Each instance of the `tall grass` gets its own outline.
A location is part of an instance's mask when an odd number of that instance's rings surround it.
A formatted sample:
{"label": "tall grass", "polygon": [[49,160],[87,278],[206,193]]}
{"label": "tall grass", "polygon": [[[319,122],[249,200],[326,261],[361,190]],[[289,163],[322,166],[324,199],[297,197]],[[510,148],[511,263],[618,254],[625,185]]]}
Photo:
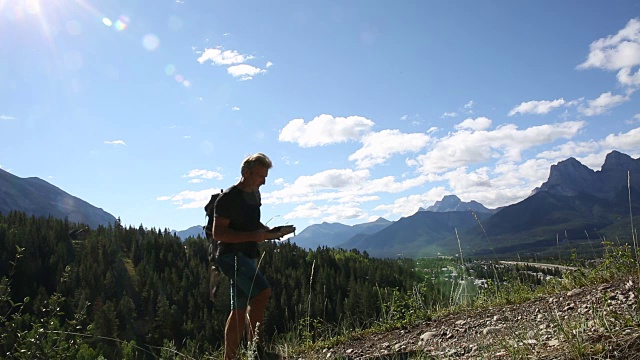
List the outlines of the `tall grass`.
{"label": "tall grass", "polygon": [[628,187],[629,209],[630,221],[631,229],[631,233],[634,249],[635,256],[637,267],[638,278],[640,279],[640,263],[638,260],[638,256],[637,233],[633,221],[633,217],[631,195],[631,176],[630,171],[628,171],[627,182]]}

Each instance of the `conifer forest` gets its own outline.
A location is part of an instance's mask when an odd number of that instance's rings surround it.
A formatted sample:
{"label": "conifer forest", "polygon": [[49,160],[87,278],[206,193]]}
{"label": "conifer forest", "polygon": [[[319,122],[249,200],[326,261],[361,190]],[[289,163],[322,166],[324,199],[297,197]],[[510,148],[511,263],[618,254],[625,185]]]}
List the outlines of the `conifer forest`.
{"label": "conifer forest", "polygon": [[[89,229],[74,240],[69,234],[84,226],[60,219],[28,216],[19,211],[0,215],[0,311],[1,355],[10,358],[51,358],[62,357],[85,358],[158,358],[165,351],[177,352],[198,358],[219,350],[223,342],[224,326],[229,310],[229,281],[223,281],[215,303],[209,300],[208,244],[206,239],[189,237],[185,242],[167,230],[126,227],[119,225]],[[336,327],[365,328],[379,318],[391,300],[397,301],[419,284],[430,302],[449,296],[438,281],[419,275],[411,259],[377,259],[355,250],[320,248],[310,251],[284,241],[261,243],[260,267],[272,285],[272,295],[262,330],[266,341],[297,338],[312,341]]]}

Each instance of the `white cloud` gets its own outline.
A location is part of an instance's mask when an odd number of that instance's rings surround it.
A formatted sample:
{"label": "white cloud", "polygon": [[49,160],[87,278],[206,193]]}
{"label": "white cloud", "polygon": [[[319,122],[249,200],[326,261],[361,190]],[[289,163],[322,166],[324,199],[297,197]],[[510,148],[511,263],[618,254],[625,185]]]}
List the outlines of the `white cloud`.
{"label": "white cloud", "polygon": [[619,82],[625,85],[632,85],[636,86],[640,85],[640,70],[632,75],[632,68],[636,66],[640,65],[640,19],[634,18],[629,21],[625,27],[616,34],[595,41],[590,44],[590,51],[586,61],[577,66],[578,69],[596,68],[613,71],[618,70],[618,78]]}
{"label": "white cloud", "polygon": [[467,167],[460,167],[443,175],[440,179],[448,181],[448,187],[437,186],[422,194],[417,194],[399,198],[392,203],[376,207],[373,211],[386,211],[385,217],[389,217],[393,215],[407,216],[416,212],[420,206],[425,208],[449,194],[455,194],[463,201],[475,200],[490,208],[494,208],[518,202],[529,196],[532,190],[547,179],[551,162],[541,159],[533,159],[519,165],[514,162],[500,162],[492,168],[486,166],[469,172]]}
{"label": "white cloud", "polygon": [[602,94],[596,99],[587,101],[587,107],[583,106],[579,107],[579,111],[583,114],[587,116],[591,116],[603,114],[610,109],[623,103],[629,100],[629,97],[622,95],[612,95],[610,91]]}
{"label": "white cloud", "polygon": [[318,206],[311,202],[296,206],[291,212],[290,212],[282,217],[286,220],[299,219],[308,219],[313,218],[328,222],[335,222],[347,220],[362,219],[367,219],[367,212],[362,209],[356,204],[348,204],[344,203],[336,204],[330,204]]}
{"label": "white cloud", "polygon": [[444,178],[448,179],[448,189],[463,201],[475,200],[490,208],[494,208],[518,202],[529,196],[532,190],[537,187],[548,178],[549,170],[551,164],[548,160],[540,159],[531,159],[521,164],[511,161],[499,162],[492,167],[485,166],[469,171],[467,167],[458,168],[445,174]]}
{"label": "white cloud", "polygon": [[244,55],[239,53],[235,50],[224,50],[219,47],[217,48],[208,48],[203,52],[197,60],[200,64],[204,64],[205,62],[210,61],[215,65],[226,65],[241,64],[253,58],[252,56],[248,55]]}
{"label": "white cloud", "polygon": [[[256,75],[266,73],[267,70],[244,63],[254,58],[254,56],[242,54],[235,50],[225,50],[221,47],[217,47],[215,48],[207,48],[204,52],[195,51],[200,54],[197,60],[201,65],[210,60],[213,65],[228,65],[227,72],[234,77],[239,77],[241,81],[251,80]],[[266,69],[274,64],[269,61],[265,64]]]}
{"label": "white cloud", "polygon": [[532,147],[552,142],[561,138],[569,139],[574,136],[584,127],[585,123],[581,121],[575,121],[548,125],[534,126],[520,131],[515,124],[505,124],[494,130],[471,131],[464,129],[448,135],[436,141],[432,149],[425,154],[419,156],[409,164],[418,166],[419,170],[426,174],[435,174],[448,170],[488,161],[494,158],[500,158],[504,161],[519,161],[521,152]]}
{"label": "white cloud", "polygon": [[126,146],[126,143],[122,140],[116,140],[112,141],[104,141],[104,144],[111,145],[121,145]]}
{"label": "white cloud", "polygon": [[374,195],[362,195],[352,194],[350,195],[348,194],[336,200],[339,203],[350,203],[359,204],[367,202],[376,201],[380,199],[380,196]]}
{"label": "white cloud", "polygon": [[403,217],[409,216],[417,212],[420,207],[425,208],[439,200],[440,200],[446,195],[451,193],[444,188],[440,186],[438,187],[434,187],[422,194],[415,194],[404,197],[401,197],[397,199],[391,204],[380,205],[374,208],[373,211],[382,211],[386,213],[384,217],[404,216]]}
{"label": "white cloud", "polygon": [[305,147],[311,147],[325,145],[333,143],[345,142],[351,140],[360,140],[364,134],[368,133],[375,122],[360,116],[334,117],[331,115],[323,114],[306,123],[303,119],[295,119],[290,121],[280,132],[279,137],[279,141],[296,143],[300,146]]}
{"label": "white cloud", "polygon": [[470,101],[464,105],[464,108],[467,109],[472,109],[474,105],[474,101],[472,100]]}
{"label": "white cloud", "polygon": [[550,101],[545,100],[541,101],[535,101],[523,102],[519,105],[511,110],[508,115],[512,116],[518,113],[524,114],[528,113],[537,114],[546,114],[555,108],[559,107],[566,103],[563,98]]}
{"label": "white cloud", "polygon": [[580,98],[566,102],[564,105],[566,106],[564,107],[576,106],[580,105],[584,100],[584,97],[582,97]]}
{"label": "white cloud", "polygon": [[371,195],[379,193],[398,193],[421,185],[436,177],[423,175],[397,182],[394,176],[388,176],[371,180],[369,170],[331,169],[307,176],[301,176],[291,184],[283,184],[283,189],[263,194],[263,204],[296,203],[314,201],[340,201],[347,198],[352,199],[352,202],[369,200]]}
{"label": "white cloud", "polygon": [[187,182],[191,183],[195,183],[193,184],[201,183],[205,180],[202,179],[192,179]]}
{"label": "white cloud", "polygon": [[287,165],[297,165],[301,162],[300,161],[296,159],[292,159],[291,157],[287,156],[283,156],[282,158],[282,162]]}
{"label": "white cloud", "polygon": [[251,80],[254,76],[259,74],[266,73],[266,70],[265,70],[246,64],[237,65],[231,66],[227,68],[227,72],[234,77],[240,77],[240,80]]}
{"label": "white cloud", "polygon": [[467,167],[461,167],[447,173],[443,177],[448,180],[451,188],[457,190],[463,190],[468,191],[468,189],[479,188],[485,191],[491,188],[491,183],[489,175],[489,167],[482,167],[470,173],[467,173]]}
{"label": "white cloud", "polygon": [[201,181],[189,181],[192,183],[196,183],[200,182],[203,180],[208,180],[212,179],[221,180],[223,179],[223,175],[217,172],[213,171],[206,170],[200,169],[195,169],[191,170],[186,174],[181,177],[186,178],[197,178],[201,180]]}
{"label": "white cloud", "polygon": [[422,149],[428,144],[430,137],[422,133],[414,133],[408,134],[402,133],[398,130],[384,130],[379,132],[375,132],[364,135],[362,139],[363,147],[350,155],[348,159],[356,162],[358,168],[367,168],[382,163],[395,154],[399,154],[409,152],[416,152]]}
{"label": "white cloud", "polygon": [[570,141],[556,147],[551,150],[547,150],[539,153],[536,157],[543,159],[547,159],[553,162],[556,162],[565,159],[569,157],[574,157],[581,154],[586,154],[596,152],[601,146],[596,142],[592,141],[576,142]]}
{"label": "white cloud", "polygon": [[591,140],[580,142],[568,142],[555,147],[553,149],[544,151],[538,154],[537,158],[545,159],[551,164],[565,159],[572,156],[585,165],[597,171],[603,163],[606,155],[614,150],[622,151],[626,152],[633,157],[640,152],[640,128],[636,128],[624,133],[610,134],[604,138],[599,140]]}
{"label": "white cloud", "polygon": [[410,115],[406,114],[402,116],[401,115],[400,120],[405,121],[410,121],[412,125],[419,125],[423,122],[422,121],[420,114]]}
{"label": "white cloud", "polygon": [[359,170],[355,171],[351,169],[332,169],[323,171],[310,176],[300,176],[290,187],[298,189],[298,194],[302,194],[311,191],[327,189],[341,189],[354,187],[362,183],[368,178],[370,174],[368,170]]}
{"label": "white cloud", "polygon": [[456,117],[457,115],[457,113],[455,112],[445,112],[441,117],[441,118]]}
{"label": "white cloud", "polygon": [[492,122],[491,120],[485,117],[480,117],[474,120],[470,118],[466,119],[461,123],[455,125],[455,130],[461,130],[466,129],[478,131],[487,129],[491,126]]}
{"label": "white cloud", "polygon": [[608,135],[605,139],[601,142],[603,146],[613,149],[624,150],[636,150],[640,149],[640,128],[635,128],[625,133],[613,134]]}
{"label": "white cloud", "polygon": [[238,111],[241,109],[239,107],[235,106],[230,110],[234,111]]}
{"label": "white cloud", "polygon": [[7,115],[0,115],[0,120],[14,120],[17,119],[13,116]]}
{"label": "white cloud", "polygon": [[269,61],[265,64],[265,68],[268,68],[274,65],[273,64],[271,61]]}
{"label": "white cloud", "polygon": [[212,188],[199,191],[183,191],[179,193],[174,195],[162,196],[157,197],[156,200],[163,201],[170,201],[174,204],[179,205],[178,209],[191,209],[195,208],[200,209],[205,206],[210,199],[211,195],[215,193],[219,193],[220,189]]}
{"label": "white cloud", "polygon": [[617,77],[618,80],[621,84],[632,87],[635,86],[635,87],[640,86],[640,70],[636,71],[634,75],[631,68],[623,68],[618,72]]}
{"label": "white cloud", "polygon": [[640,20],[637,18],[630,20],[626,26],[615,35],[600,39],[595,41],[590,44],[590,52],[586,61],[579,65],[577,69],[599,68],[607,70],[618,70],[624,68],[629,68],[635,66],[640,65]]}

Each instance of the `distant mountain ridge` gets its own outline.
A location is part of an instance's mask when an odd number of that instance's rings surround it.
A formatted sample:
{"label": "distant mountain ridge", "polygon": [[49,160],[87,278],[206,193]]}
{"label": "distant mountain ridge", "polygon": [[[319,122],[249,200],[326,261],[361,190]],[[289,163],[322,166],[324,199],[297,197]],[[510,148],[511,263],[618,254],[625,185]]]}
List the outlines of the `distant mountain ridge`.
{"label": "distant mountain ridge", "polygon": [[463,202],[455,195],[448,195],[428,208],[389,224],[377,232],[350,234],[344,233],[346,226],[338,223],[313,225],[301,232],[300,236],[308,237],[305,241],[321,246],[338,246],[344,248],[355,248],[377,257],[456,255],[461,248],[464,254],[472,256],[486,256],[543,253],[556,256],[560,248],[571,251],[571,247],[586,243],[591,248],[600,245],[603,236],[612,239],[628,236],[630,205],[627,186],[628,172],[630,176],[632,214],[640,214],[640,160],[614,150],[607,155],[600,171],[593,171],[572,157],[551,166],[549,178],[527,198],[517,203],[492,210],[475,201]]}
{"label": "distant mountain ridge", "polygon": [[[486,242],[486,238],[491,238],[491,245],[496,253],[509,253],[525,251],[551,254],[563,244],[567,247],[575,246],[579,243],[588,243],[589,248],[601,246],[604,239],[620,241],[630,237],[630,214],[640,214],[640,160],[614,150],[606,156],[604,163],[599,171],[593,171],[572,157],[551,166],[549,178],[527,198],[517,203],[505,207],[483,223],[486,234],[482,229],[476,228],[468,231],[462,235],[469,239],[473,254],[490,253],[480,245]],[[634,215],[634,222],[638,221],[639,215]],[[628,173],[632,182],[628,184]]]}
{"label": "distant mountain ridge", "polygon": [[381,230],[390,225],[392,222],[383,218],[379,218],[375,221],[351,226],[338,223],[329,223],[325,222],[320,224],[315,224],[306,228],[296,236],[291,238],[291,242],[295,243],[299,246],[309,249],[315,249],[319,246],[337,247],[352,237],[359,234],[371,234]]}
{"label": "distant mountain ridge", "polygon": [[50,216],[62,219],[67,218],[70,222],[82,223],[94,228],[103,225],[115,224],[117,218],[102,209],[94,206],[83,200],[69,194],[42,179],[34,177],[26,178],[21,178],[1,169],[0,170],[0,212],[5,215],[12,211],[20,211],[30,215],[39,216]]}
{"label": "distant mountain ridge", "polygon": [[604,164],[599,171],[592,170],[572,157],[551,166],[549,179],[539,187],[533,190],[532,195],[542,191],[550,192],[558,195],[575,196],[581,193],[590,194],[599,198],[612,200],[620,190],[627,188],[628,172],[631,172],[631,187],[640,187],[640,159],[634,159],[628,155],[615,151],[613,151],[606,156]]}
{"label": "distant mountain ridge", "polygon": [[[391,232],[391,238],[397,238],[397,234],[407,234],[421,226],[420,223],[433,225],[434,229],[428,230],[430,239],[453,233],[455,229],[443,224],[443,219],[448,219],[457,225],[459,229],[465,229],[476,222],[470,211],[489,215],[494,213],[498,210],[488,209],[477,201],[463,202],[455,195],[447,195],[426,209],[420,208],[416,214],[403,218],[397,221],[407,221],[409,228],[403,228],[406,224],[401,225],[398,229],[395,222],[380,218],[373,222],[366,223],[350,226],[339,223],[322,223],[309,226],[290,240],[300,246],[311,249],[321,246],[347,248],[345,249],[355,248],[359,250],[366,251],[375,256],[392,257],[402,253],[415,254],[421,244],[426,244],[429,240],[413,244],[408,244],[403,240],[398,241],[396,246],[381,240],[376,237],[378,233],[386,234],[385,230],[389,228],[396,229]],[[465,221],[459,219],[460,213],[464,213]],[[405,249],[401,249],[401,244],[408,245]],[[415,218],[422,219],[414,223]],[[459,213],[445,215],[442,213]],[[482,215],[483,220],[488,216]],[[417,213],[428,213],[419,215]]]}
{"label": "distant mountain ridge", "polygon": [[[391,246],[376,238],[377,234],[387,228],[393,228],[397,223],[381,218],[373,222],[354,225],[350,226],[338,223],[325,223],[311,225],[290,240],[301,246],[312,250],[320,246],[337,247],[348,249],[354,248],[368,252],[372,255],[385,257],[392,256],[402,253],[414,253],[419,250],[419,243],[413,244],[403,250],[398,246]],[[461,215],[442,215],[442,213],[457,212],[466,212],[469,220],[477,221],[471,215],[470,211],[482,214],[494,214],[497,210],[488,209],[477,201],[463,202],[455,195],[445,195],[441,201],[437,201],[426,209],[420,208],[417,213],[429,213],[425,216],[415,214],[399,220],[408,219],[409,227],[394,233],[408,234],[415,227],[412,219],[419,218],[418,222],[423,221],[434,221],[431,225],[440,223],[438,219],[452,218]],[[436,234],[443,235],[447,233],[453,233],[456,229],[441,224],[434,225],[437,229],[430,232],[429,239],[435,238]],[[461,229],[471,226],[471,222],[462,221],[458,224]],[[438,213],[438,215],[427,215],[430,213]],[[371,247],[371,242],[378,245]],[[397,244],[403,244],[402,240]]]}
{"label": "distant mountain ridge", "polygon": [[[402,218],[381,230],[373,234],[354,237],[342,246],[348,249],[353,248],[363,251],[367,251],[370,255],[378,257],[409,257],[432,256],[443,254],[451,255],[450,249],[458,245],[453,239],[457,231],[461,231],[477,225],[478,220],[482,221],[492,215],[488,213],[479,213],[474,216],[471,211],[449,211],[443,212],[419,211],[412,215]],[[451,239],[450,244],[441,244]]]}
{"label": "distant mountain ridge", "polygon": [[181,240],[185,241],[188,237],[192,237],[196,238],[199,236],[203,238],[206,238],[205,233],[202,225],[197,225],[189,228],[185,230],[180,231],[172,230],[171,232],[177,236],[181,238]]}
{"label": "distant mountain ridge", "polygon": [[466,211],[470,210],[476,212],[492,213],[496,210],[487,209],[484,205],[474,200],[469,201],[471,202],[462,202],[458,196],[454,195],[445,195],[442,200],[436,202],[432,205],[425,209],[419,209],[425,211],[441,212],[458,211]]}

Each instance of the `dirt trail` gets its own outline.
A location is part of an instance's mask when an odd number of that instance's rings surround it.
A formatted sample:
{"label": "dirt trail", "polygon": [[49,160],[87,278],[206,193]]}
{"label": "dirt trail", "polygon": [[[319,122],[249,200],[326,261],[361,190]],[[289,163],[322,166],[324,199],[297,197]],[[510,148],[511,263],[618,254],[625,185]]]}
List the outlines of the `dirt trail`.
{"label": "dirt trail", "polygon": [[512,359],[567,359],[584,358],[613,359],[640,359],[640,315],[638,311],[638,277],[627,276],[611,282],[538,297],[525,303],[452,314],[440,318],[384,333],[361,336],[335,346],[295,357],[299,359]]}

